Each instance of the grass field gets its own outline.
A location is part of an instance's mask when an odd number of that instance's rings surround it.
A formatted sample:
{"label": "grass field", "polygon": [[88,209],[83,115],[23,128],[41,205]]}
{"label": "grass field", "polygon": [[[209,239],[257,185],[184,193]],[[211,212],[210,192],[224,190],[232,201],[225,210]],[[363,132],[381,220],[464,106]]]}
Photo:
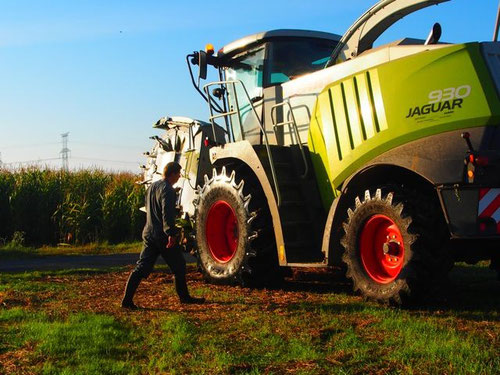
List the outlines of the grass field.
{"label": "grass field", "polygon": [[47,256],[82,255],[103,255],[123,253],[139,253],[141,250],[142,242],[132,242],[116,244],[109,244],[105,242],[101,243],[91,243],[84,245],[70,245],[62,244],[58,246],[53,246],[31,247],[8,244],[0,247],[0,261],[3,259],[14,259],[33,258]]}
{"label": "grass field", "polygon": [[314,272],[298,272],[278,290],[256,290],[205,284],[193,266],[189,267],[189,283],[193,294],[208,297],[208,304],[199,306],[180,305],[174,293],[171,275],[161,267],[140,285],[136,301],[143,309],[133,312],[120,309],[119,302],[129,269],[79,270],[46,273],[0,274],[0,374],[146,374],[151,373],[194,374],[494,374],[500,371],[499,319],[500,283],[495,280],[495,274],[485,267],[459,265],[452,271],[450,283],[436,292],[425,307],[412,310],[397,309],[366,302],[350,293],[350,287],[336,273]]}

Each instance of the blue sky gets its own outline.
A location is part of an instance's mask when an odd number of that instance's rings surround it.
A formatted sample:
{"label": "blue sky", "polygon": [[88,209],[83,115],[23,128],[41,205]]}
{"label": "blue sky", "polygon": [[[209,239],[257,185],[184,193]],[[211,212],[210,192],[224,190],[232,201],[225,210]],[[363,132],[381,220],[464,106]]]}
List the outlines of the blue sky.
{"label": "blue sky", "polygon": [[[3,163],[58,158],[61,147],[61,133],[69,132],[70,168],[98,166],[105,169],[139,171],[138,165],[145,162],[141,152],[151,149],[150,135],[158,134],[150,127],[160,116],[175,115],[206,119],[209,109],[192,87],[185,62],[185,55],[212,42],[216,49],[238,38],[260,31],[283,28],[313,29],[341,34],[376,1],[356,0],[303,1],[290,0],[238,2],[226,0],[177,2],[153,0],[86,0],[0,0],[0,152]],[[497,0],[454,0],[437,6],[433,6],[409,16],[395,25],[382,37],[381,43],[406,36],[424,39],[434,22],[439,21],[443,27],[442,41],[457,42],[491,40],[498,4]],[[61,166],[61,160],[46,160],[46,165]]]}

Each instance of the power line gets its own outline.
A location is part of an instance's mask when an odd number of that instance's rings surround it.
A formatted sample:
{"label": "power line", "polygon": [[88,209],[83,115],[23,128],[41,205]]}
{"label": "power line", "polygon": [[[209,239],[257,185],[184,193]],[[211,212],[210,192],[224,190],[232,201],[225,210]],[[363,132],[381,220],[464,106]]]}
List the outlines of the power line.
{"label": "power line", "polygon": [[[133,161],[113,160],[107,159],[91,158],[85,157],[71,156],[70,158],[73,160],[83,160],[94,161],[107,162],[125,164],[132,164],[136,165],[140,164],[140,161]],[[56,157],[54,158],[48,158],[32,160],[21,161],[17,161],[5,163],[2,163],[2,165],[25,164],[30,163],[36,163],[45,161],[60,160],[61,160],[61,157]]]}
{"label": "power line", "polygon": [[82,160],[97,161],[104,162],[108,162],[126,164],[136,164],[136,165],[140,163],[139,161],[131,161],[115,160],[105,159],[93,158],[74,156],[72,156],[71,159]]}
{"label": "power line", "polygon": [[[62,160],[62,169],[67,171],[69,168],[69,159],[76,160],[92,161],[97,162],[109,163],[113,163],[125,165],[139,165],[141,161],[130,161],[107,159],[95,158],[80,156],[72,156],[71,151],[68,147],[68,138],[69,132],[61,134],[62,149],[59,153],[61,157],[46,158],[42,159],[19,161],[15,161],[6,163],[2,163],[1,154],[0,152],[0,166],[8,166],[17,165],[38,163],[47,161]],[[56,144],[60,142],[50,142],[48,143],[32,144],[31,146],[45,145],[48,144]],[[74,142],[82,144],[81,143],[85,144],[85,142]],[[101,145],[104,146],[109,146],[114,147],[111,145]],[[91,144],[95,146],[99,144]],[[116,148],[120,148],[119,146]]]}
{"label": "power line", "polygon": [[90,146],[96,147],[97,146],[108,148],[122,149],[129,150],[131,149],[131,146],[124,146],[126,145],[121,146],[112,144],[100,143],[90,142],[76,141],[72,140],[72,144],[74,144]]}
{"label": "power line", "polygon": [[55,157],[57,158],[50,158],[31,160],[23,161],[19,161],[4,163],[1,164],[3,165],[8,165],[23,164],[36,163],[46,161],[56,160],[60,160],[61,158],[59,157]]}

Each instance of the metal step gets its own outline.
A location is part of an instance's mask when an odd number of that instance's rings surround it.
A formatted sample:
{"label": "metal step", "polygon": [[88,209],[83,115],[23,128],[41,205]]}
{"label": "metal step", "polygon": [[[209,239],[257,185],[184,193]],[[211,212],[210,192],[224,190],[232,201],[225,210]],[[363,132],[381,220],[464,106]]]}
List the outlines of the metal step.
{"label": "metal step", "polygon": [[325,262],[316,262],[314,263],[287,263],[287,267],[294,267],[301,268],[299,267],[306,268],[327,268],[328,266],[329,265]]}

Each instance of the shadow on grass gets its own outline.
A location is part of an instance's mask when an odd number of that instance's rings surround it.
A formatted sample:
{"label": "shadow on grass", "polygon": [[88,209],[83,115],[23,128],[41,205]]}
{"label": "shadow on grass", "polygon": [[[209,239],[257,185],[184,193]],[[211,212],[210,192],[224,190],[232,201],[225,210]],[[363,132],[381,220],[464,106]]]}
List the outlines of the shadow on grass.
{"label": "shadow on grass", "polygon": [[451,312],[456,316],[471,320],[498,320],[498,311],[500,311],[500,283],[497,279],[496,272],[484,266],[455,265],[450,273],[447,281],[435,287],[425,304],[422,305],[417,309],[432,312]]}
{"label": "shadow on grass", "polygon": [[[406,306],[405,309],[412,311],[439,312],[471,320],[498,320],[500,308],[500,283],[497,279],[496,272],[485,266],[474,265],[474,266],[459,264],[452,269],[447,280],[440,285],[436,285],[423,300],[413,306]],[[284,283],[274,289],[286,291],[303,292],[317,294],[342,294],[348,296],[353,296],[352,283],[345,279],[339,270],[319,271],[301,270],[295,271],[292,279],[287,278]],[[361,311],[367,307],[365,302],[323,306],[332,312],[347,311]],[[381,308],[386,307],[380,304]]]}
{"label": "shadow on grass", "polygon": [[14,271],[10,272],[6,271],[0,273],[0,281],[3,279],[24,279],[28,280],[41,278],[45,277],[64,276],[69,275],[88,276],[112,273],[124,272],[125,267],[109,267],[107,268],[75,268],[60,270],[34,271],[28,271],[20,272]]}
{"label": "shadow on grass", "polygon": [[337,269],[294,269],[289,276],[285,278],[284,282],[278,284],[272,289],[294,292],[302,292],[318,294],[329,294],[333,293],[340,294],[355,295],[352,291],[352,283],[344,277],[343,273]]}
{"label": "shadow on grass", "polygon": [[25,247],[17,248],[2,247],[0,250],[0,259],[8,260],[15,259],[38,258],[43,256],[37,253],[37,249],[33,248],[29,248]]}

